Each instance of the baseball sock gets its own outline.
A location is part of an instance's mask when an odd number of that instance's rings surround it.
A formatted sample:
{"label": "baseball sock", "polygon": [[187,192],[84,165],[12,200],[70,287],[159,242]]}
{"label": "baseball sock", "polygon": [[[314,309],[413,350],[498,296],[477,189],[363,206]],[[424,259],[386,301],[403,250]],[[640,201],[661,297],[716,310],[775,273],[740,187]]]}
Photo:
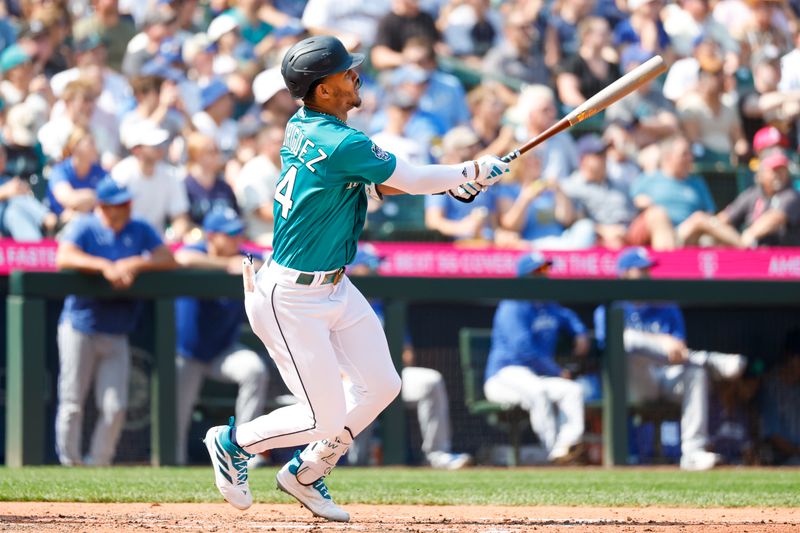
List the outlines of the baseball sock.
{"label": "baseball sock", "polygon": [[311,485],[320,478],[328,475],[338,462],[341,457],[346,453],[354,438],[349,428],[345,427],[341,434],[333,438],[325,439],[311,443],[301,452],[300,457],[302,464],[296,475],[299,482],[304,485]]}

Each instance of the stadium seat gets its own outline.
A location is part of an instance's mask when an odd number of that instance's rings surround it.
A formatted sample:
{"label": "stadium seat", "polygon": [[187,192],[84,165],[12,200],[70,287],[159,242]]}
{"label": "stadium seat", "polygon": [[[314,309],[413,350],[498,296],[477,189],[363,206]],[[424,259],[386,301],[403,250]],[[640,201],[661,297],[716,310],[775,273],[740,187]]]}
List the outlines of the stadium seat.
{"label": "stadium seat", "polygon": [[511,466],[516,466],[520,464],[520,437],[522,430],[529,419],[527,411],[517,406],[507,405],[492,402],[486,399],[483,392],[483,379],[491,342],[491,329],[473,328],[462,328],[459,332],[459,345],[464,383],[464,399],[468,412],[472,415],[485,417],[490,425],[498,427],[508,432],[510,441],[513,451]]}

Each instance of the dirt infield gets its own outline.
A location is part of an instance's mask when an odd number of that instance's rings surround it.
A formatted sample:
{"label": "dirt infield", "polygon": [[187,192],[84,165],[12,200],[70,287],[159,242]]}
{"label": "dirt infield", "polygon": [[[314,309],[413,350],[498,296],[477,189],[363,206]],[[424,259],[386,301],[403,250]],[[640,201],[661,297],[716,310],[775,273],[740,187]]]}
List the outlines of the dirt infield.
{"label": "dirt infield", "polygon": [[597,532],[750,532],[754,533],[800,531],[800,509],[717,508],[713,509],[558,507],[440,506],[380,506],[348,505],[353,521],[348,524],[335,524],[312,518],[309,513],[298,505],[279,505],[257,504],[245,512],[240,512],[225,504],[142,504],[27,503],[1,502],[0,507],[0,531],[20,530],[41,532],[112,531],[156,530],[161,531],[258,531],[286,532],[309,531],[380,532],[481,532],[490,533],[534,531],[545,533],[586,531]]}

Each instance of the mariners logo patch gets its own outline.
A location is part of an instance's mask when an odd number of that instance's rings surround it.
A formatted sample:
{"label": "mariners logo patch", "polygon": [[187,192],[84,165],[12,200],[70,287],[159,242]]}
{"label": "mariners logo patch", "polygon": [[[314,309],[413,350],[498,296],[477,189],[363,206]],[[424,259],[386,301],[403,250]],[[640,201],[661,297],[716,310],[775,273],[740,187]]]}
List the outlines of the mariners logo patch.
{"label": "mariners logo patch", "polygon": [[390,155],[379,147],[376,144],[372,143],[372,150],[376,157],[381,160],[387,161],[390,159]]}

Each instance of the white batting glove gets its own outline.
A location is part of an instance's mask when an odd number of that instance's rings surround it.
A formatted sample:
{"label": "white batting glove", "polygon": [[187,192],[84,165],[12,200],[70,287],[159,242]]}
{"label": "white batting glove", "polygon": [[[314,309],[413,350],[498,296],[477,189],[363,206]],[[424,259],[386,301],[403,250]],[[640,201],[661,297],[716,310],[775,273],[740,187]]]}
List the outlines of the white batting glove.
{"label": "white batting glove", "polygon": [[474,181],[471,181],[447,191],[447,194],[458,200],[466,202],[470,202],[485,188]]}
{"label": "white batting glove", "polygon": [[479,185],[485,188],[498,182],[504,174],[510,172],[509,164],[503,161],[498,157],[490,155],[486,155],[473,162],[476,169],[476,175],[474,181]]}

